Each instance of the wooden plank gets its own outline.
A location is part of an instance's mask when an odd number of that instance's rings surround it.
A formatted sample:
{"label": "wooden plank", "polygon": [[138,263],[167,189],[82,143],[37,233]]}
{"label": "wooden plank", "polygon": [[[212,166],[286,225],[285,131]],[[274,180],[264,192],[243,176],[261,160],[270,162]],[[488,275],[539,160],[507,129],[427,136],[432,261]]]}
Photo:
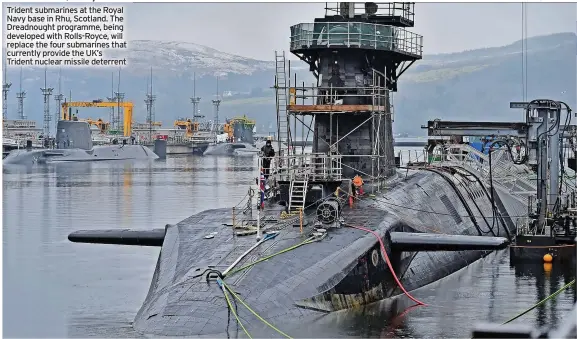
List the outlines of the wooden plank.
{"label": "wooden plank", "polygon": [[384,111],[386,106],[360,105],[288,105],[287,107],[288,111],[305,113],[308,112],[357,112],[376,111]]}

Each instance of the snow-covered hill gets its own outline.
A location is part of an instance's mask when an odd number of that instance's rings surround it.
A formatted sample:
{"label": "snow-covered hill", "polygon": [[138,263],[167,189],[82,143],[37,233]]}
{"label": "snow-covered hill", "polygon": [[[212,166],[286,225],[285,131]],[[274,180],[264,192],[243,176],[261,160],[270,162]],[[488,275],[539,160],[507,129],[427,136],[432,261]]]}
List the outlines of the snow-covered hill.
{"label": "snow-covered hill", "polygon": [[[127,51],[108,51],[109,55],[120,57],[125,52],[129,65],[121,70],[120,92],[125,93],[125,100],[135,103],[135,120],[144,121],[146,117],[144,100],[151,66],[154,82],[156,119],[171,127],[176,117],[190,116],[192,107],[190,101],[193,85],[193,74],[196,73],[196,94],[201,97],[200,110],[209,119],[214,115],[211,101],[215,96],[217,74],[219,78],[219,94],[232,94],[222,98],[220,117],[244,114],[259,121],[258,128],[276,123],[274,91],[270,88],[274,85],[275,61],[262,61],[222,52],[208,47],[190,43],[166,41],[132,40]],[[521,42],[516,42],[507,46],[474,50],[457,53],[426,56],[410,68],[400,79],[399,92],[395,94],[395,131],[414,133],[428,119],[438,117],[445,119],[512,119],[508,102],[521,100]],[[559,97],[560,93],[565,93],[561,99],[573,106],[575,102],[575,51],[577,47],[577,36],[573,33],[561,33],[528,39],[528,88],[530,97]],[[118,68],[62,68],[61,93],[75,101],[104,99],[118,89]],[[23,88],[27,93],[24,109],[27,116],[38,121],[42,121],[43,101],[40,89],[44,84],[44,68],[23,69]],[[8,67],[8,81],[13,82],[8,97],[8,118],[15,119],[17,110],[16,94],[19,86],[19,68]],[[291,61],[291,71],[296,72],[299,81],[314,82],[307,66],[301,61]],[[108,110],[86,109],[78,113],[83,117],[108,119]],[[48,86],[54,88],[54,94],[58,93],[58,68],[48,68]],[[55,109],[54,97],[51,97],[51,112]],[[114,77],[114,90],[110,87]]]}
{"label": "snow-covered hill", "polygon": [[132,72],[149,70],[151,66],[155,70],[161,70],[165,72],[196,72],[200,76],[225,76],[230,73],[248,75],[261,71],[274,71],[274,62],[256,60],[226,53],[201,45],[185,42],[142,40],[129,41],[127,50],[119,49],[106,51],[105,55],[117,58],[127,58],[130,64],[127,68]]}

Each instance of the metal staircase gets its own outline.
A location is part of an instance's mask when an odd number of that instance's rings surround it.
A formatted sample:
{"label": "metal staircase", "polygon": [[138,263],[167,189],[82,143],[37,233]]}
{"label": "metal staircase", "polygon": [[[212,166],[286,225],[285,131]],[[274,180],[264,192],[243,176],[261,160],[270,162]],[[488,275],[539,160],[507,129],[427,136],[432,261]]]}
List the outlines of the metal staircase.
{"label": "metal staircase", "polygon": [[305,200],[307,192],[308,184],[308,177],[306,176],[302,179],[292,180],[290,183],[289,209],[289,212],[295,212],[300,209],[304,210],[305,206]]}
{"label": "metal staircase", "polygon": [[[285,62],[285,54],[283,50],[282,55],[275,50],[276,78],[276,83],[275,85],[276,93],[278,135],[278,149],[283,152],[280,154],[288,155],[290,140],[289,128],[287,110],[287,82]],[[283,142],[286,143],[286,149],[283,149]]]}

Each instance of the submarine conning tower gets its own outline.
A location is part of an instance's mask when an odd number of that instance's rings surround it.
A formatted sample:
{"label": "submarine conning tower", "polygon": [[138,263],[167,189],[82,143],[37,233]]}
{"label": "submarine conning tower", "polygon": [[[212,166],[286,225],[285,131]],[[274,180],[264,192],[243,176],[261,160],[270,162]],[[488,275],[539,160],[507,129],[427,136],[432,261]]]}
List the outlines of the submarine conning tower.
{"label": "submarine conning tower", "polygon": [[314,117],[313,154],[335,155],[339,157],[343,178],[351,178],[358,172],[368,181],[382,179],[392,172],[394,165],[392,126],[393,117],[392,92],[397,91],[397,79],[417,60],[422,59],[422,37],[405,29],[414,26],[414,3],[327,3],[325,17],[315,19],[314,23],[301,23],[291,27],[290,51],[308,64],[317,80],[316,87],[290,87],[287,113],[299,119],[307,115]]}

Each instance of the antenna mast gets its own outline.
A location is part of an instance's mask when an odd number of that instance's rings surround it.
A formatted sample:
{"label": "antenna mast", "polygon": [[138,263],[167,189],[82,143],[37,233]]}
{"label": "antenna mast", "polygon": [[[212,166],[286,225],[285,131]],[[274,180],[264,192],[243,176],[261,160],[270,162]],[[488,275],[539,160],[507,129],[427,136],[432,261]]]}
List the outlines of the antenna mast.
{"label": "antenna mast", "polygon": [[[115,102],[116,100],[116,98],[114,94],[114,72],[112,72],[111,75],[111,97],[107,97],[107,100],[110,102]],[[114,130],[115,129],[114,125],[115,117],[115,108],[113,107],[111,107],[110,117],[109,120],[112,125],[112,129]]]}
{"label": "antenna mast", "polygon": [[12,84],[7,82],[7,70],[6,61],[4,64],[4,73],[3,92],[3,119],[5,122],[7,119],[7,102],[8,92]]}
{"label": "antenna mast", "polygon": [[200,114],[198,106],[201,98],[196,96],[196,77],[194,72],[193,77],[193,96],[190,98],[193,105],[193,112],[192,121],[195,122],[199,119],[205,118],[204,117],[204,116]]}
{"label": "antenna mast", "polygon": [[147,93],[146,98],[144,101],[146,105],[147,109],[147,122],[149,125],[149,141],[152,141],[152,132],[154,120],[155,120],[154,115],[154,102],[156,98],[156,96],[152,94],[153,92],[153,83],[152,72],[152,68],[151,66],[150,73],[150,84],[149,93]]}
{"label": "antenna mast", "polygon": [[55,114],[55,134],[56,136],[57,128],[57,123],[61,118],[61,111],[62,107],[61,104],[64,98],[62,93],[61,92],[61,68],[59,69],[58,88],[58,93],[54,98],[56,102],[57,106]]}
{"label": "antenna mast", "polygon": [[47,139],[48,139],[50,131],[50,124],[51,118],[49,110],[49,98],[52,94],[53,88],[51,88],[47,87],[47,69],[45,66],[45,77],[44,86],[41,90],[44,98],[44,113],[43,130],[45,143]]}
{"label": "antenna mast", "polygon": [[221,102],[221,100],[219,100],[219,92],[218,81],[219,79],[217,75],[216,80],[216,99],[211,101],[213,103],[215,110],[215,120],[213,125],[213,129],[215,133],[215,135],[218,133],[219,129],[219,106]]}
{"label": "antenna mast", "polygon": [[26,97],[26,92],[22,90],[22,68],[21,66],[20,75],[20,90],[16,95],[16,96],[18,100],[18,118],[22,120],[26,120],[27,118],[24,114],[24,104],[23,106],[25,95]]}

